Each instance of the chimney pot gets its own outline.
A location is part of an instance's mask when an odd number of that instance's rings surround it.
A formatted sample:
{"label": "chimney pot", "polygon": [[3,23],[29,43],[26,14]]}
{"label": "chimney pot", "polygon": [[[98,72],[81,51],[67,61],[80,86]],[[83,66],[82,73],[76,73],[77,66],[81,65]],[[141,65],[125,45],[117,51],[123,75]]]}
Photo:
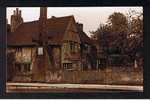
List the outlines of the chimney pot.
{"label": "chimney pot", "polygon": [[19,13],[19,11],[17,7],[16,9],[16,15],[20,14]]}
{"label": "chimney pot", "polygon": [[19,14],[21,17],[21,10],[19,10]]}
{"label": "chimney pot", "polygon": [[57,18],[54,16],[50,17],[53,18]]}
{"label": "chimney pot", "polygon": [[16,11],[14,9],[13,14],[14,15],[16,15]]}
{"label": "chimney pot", "polygon": [[83,31],[83,24],[81,23],[77,23],[77,27],[82,31]]}

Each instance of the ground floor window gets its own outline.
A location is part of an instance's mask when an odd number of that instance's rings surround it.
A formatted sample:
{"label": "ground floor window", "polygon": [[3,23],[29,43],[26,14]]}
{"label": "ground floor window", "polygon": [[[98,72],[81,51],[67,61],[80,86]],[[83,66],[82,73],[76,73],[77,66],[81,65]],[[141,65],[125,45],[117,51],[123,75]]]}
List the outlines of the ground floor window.
{"label": "ground floor window", "polygon": [[63,63],[63,68],[66,69],[72,69],[72,63]]}
{"label": "ground floor window", "polygon": [[101,60],[99,58],[97,61],[97,64],[101,64]]}
{"label": "ground floor window", "polygon": [[25,64],[24,67],[24,72],[30,72],[31,70],[30,71],[31,67],[30,69],[30,64]]}
{"label": "ground floor window", "polygon": [[22,72],[26,73],[31,71],[31,64],[29,63],[16,63],[15,66],[15,68],[18,73]]}
{"label": "ground floor window", "polygon": [[21,64],[17,63],[15,64],[15,68],[17,72],[21,72]]}
{"label": "ground floor window", "polygon": [[102,69],[106,67],[106,60],[104,59],[97,59],[97,67],[98,69]]}

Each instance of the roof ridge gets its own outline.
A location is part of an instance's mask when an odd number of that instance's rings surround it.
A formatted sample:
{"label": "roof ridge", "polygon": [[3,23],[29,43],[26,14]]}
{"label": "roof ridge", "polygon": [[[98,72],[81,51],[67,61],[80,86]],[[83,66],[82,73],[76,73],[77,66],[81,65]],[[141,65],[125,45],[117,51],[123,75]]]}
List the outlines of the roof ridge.
{"label": "roof ridge", "polygon": [[[56,18],[62,18],[69,17],[73,17],[73,15],[67,15],[65,16],[56,17],[54,16]],[[47,18],[50,19],[52,18]]]}
{"label": "roof ridge", "polygon": [[[55,17],[57,19],[61,18],[74,17],[73,15],[69,15],[67,16]],[[38,20],[28,21],[21,23],[24,24],[35,22],[39,21],[39,18]],[[52,18],[47,18],[47,20],[54,19]]]}

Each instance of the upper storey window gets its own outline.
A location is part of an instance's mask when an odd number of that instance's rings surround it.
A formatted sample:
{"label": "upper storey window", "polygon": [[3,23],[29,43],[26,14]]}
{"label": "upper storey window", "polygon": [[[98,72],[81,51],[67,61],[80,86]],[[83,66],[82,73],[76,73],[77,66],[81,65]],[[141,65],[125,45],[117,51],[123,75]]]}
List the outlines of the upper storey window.
{"label": "upper storey window", "polygon": [[70,45],[70,50],[71,52],[75,52],[75,43],[71,42]]}
{"label": "upper storey window", "polygon": [[70,52],[78,52],[79,47],[78,43],[74,42],[70,42]]}
{"label": "upper storey window", "polygon": [[19,48],[16,48],[17,53],[18,52],[22,52],[22,48],[21,47],[17,47]]}
{"label": "upper storey window", "polygon": [[43,55],[44,54],[43,51],[43,47],[38,47],[38,55]]}

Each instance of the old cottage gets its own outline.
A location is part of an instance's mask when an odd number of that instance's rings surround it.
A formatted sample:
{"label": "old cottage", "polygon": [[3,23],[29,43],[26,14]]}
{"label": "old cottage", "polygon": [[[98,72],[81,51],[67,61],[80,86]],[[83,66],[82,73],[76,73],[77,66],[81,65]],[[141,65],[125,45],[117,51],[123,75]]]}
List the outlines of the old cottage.
{"label": "old cottage", "polygon": [[[90,68],[91,67],[90,56],[89,56],[91,45],[91,41],[89,37],[83,32],[83,24],[79,23],[76,23],[76,22],[73,15],[69,16],[59,17],[52,16],[51,18],[47,18],[47,8],[45,7],[41,7],[40,9],[40,13],[39,20],[28,22],[23,22],[23,19],[21,15],[21,11],[17,8],[14,12],[14,13],[11,17],[11,23],[7,28],[7,55],[11,54],[11,56],[7,57],[11,60],[13,60],[8,63],[8,72],[10,72],[10,68],[12,73],[9,73],[8,76],[11,80],[20,80],[25,79],[22,77],[28,76],[26,77],[31,76],[30,82],[31,81],[45,81],[45,76],[46,78],[47,71],[64,70],[82,70],[86,68],[86,67]],[[12,59],[10,59],[10,57],[12,57]]]}

